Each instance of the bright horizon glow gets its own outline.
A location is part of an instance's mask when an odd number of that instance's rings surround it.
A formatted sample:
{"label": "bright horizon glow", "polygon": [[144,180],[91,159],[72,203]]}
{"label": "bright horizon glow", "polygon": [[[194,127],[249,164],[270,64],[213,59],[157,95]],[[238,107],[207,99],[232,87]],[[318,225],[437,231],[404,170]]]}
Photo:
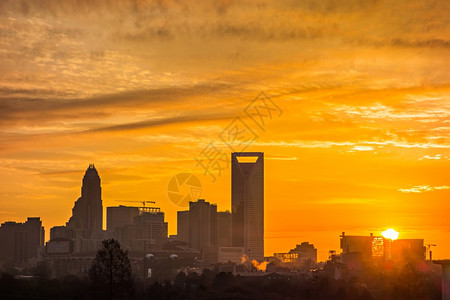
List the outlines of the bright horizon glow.
{"label": "bright horizon glow", "polygon": [[391,228],[388,229],[382,232],[382,236],[387,239],[395,240],[398,239],[399,234],[400,233]]}

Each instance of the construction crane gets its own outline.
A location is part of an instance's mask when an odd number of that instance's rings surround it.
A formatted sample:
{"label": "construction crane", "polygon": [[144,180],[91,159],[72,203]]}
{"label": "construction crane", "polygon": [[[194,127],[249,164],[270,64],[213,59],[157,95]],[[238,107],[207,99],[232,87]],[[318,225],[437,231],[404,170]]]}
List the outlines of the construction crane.
{"label": "construction crane", "polygon": [[142,207],[138,207],[140,213],[158,213],[160,212],[160,208],[158,207],[145,207],[146,203],[151,203],[155,204],[157,202],[153,201],[146,201],[128,200],[117,200],[115,201],[122,202],[127,202],[142,203],[143,206]]}
{"label": "construction crane", "polygon": [[430,261],[432,261],[432,253],[431,248],[432,246],[436,246],[436,244],[427,244],[426,247],[427,251],[429,254]]}
{"label": "construction crane", "polygon": [[135,200],[137,201],[133,200],[115,200],[118,202],[127,202],[142,203],[143,207],[145,208],[146,203],[151,203],[155,204],[157,202],[153,201],[139,201]]}

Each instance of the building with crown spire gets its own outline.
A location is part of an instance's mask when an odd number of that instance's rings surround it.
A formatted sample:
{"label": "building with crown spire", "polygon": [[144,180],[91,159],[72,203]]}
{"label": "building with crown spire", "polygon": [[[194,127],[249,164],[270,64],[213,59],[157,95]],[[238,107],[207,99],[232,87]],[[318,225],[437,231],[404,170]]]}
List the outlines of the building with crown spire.
{"label": "building with crown spire", "polygon": [[101,180],[95,167],[94,164],[90,164],[84,175],[81,191],[81,197],[76,201],[72,211],[72,216],[67,223],[67,227],[77,231],[82,238],[92,238],[97,233],[102,232],[103,216],[103,210],[101,194]]}
{"label": "building with crown spire", "polygon": [[76,201],[72,210],[72,215],[65,226],[56,226],[50,229],[50,240],[47,244],[47,252],[58,253],[87,252],[96,250],[99,246],[102,239],[108,238],[108,233],[102,229],[103,225],[103,209],[101,193],[101,180],[94,164],[90,164],[83,177],[81,191],[81,196]]}
{"label": "building with crown spire", "polygon": [[193,261],[200,255],[199,251],[193,250],[188,247],[169,242],[167,237],[168,231],[168,224],[164,218],[164,214],[159,207],[145,207],[145,201],[143,207],[131,207],[121,205],[117,207],[108,207],[106,217],[107,230],[103,230],[103,213],[101,179],[94,165],[90,164],[84,175],[82,182],[81,195],[75,202],[72,211],[72,215],[65,226],[56,226],[50,229],[50,239],[46,244],[42,256],[52,267],[51,277],[56,278],[70,274],[85,275],[101,246],[103,240],[113,238],[120,242],[122,249],[128,249],[134,272],[142,276],[145,267],[141,258],[149,256],[160,259],[165,259],[171,255]]}
{"label": "building with crown spire", "polygon": [[101,190],[101,180],[94,164],[90,164],[85,173],[82,180],[81,195],[76,201],[72,210],[72,215],[65,226],[56,226],[50,229],[50,240],[46,243],[45,250],[45,258],[52,266],[52,277],[63,275],[72,274],[81,274],[87,270],[101,245],[101,241],[111,237],[109,233],[103,229],[103,210]]}

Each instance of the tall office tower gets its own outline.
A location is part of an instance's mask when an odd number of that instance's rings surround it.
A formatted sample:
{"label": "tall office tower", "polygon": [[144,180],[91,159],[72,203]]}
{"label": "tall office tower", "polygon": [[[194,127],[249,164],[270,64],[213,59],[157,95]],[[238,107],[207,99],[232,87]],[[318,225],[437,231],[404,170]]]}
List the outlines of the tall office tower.
{"label": "tall office tower", "polygon": [[101,195],[101,188],[99,175],[93,164],[90,164],[84,176],[82,186],[81,197],[74,204],[72,215],[66,226],[81,231],[81,235],[80,238],[91,238],[94,232],[101,232],[103,220],[103,211]]}
{"label": "tall office tower", "polygon": [[18,231],[19,233],[22,227],[22,223],[17,223],[12,221],[8,221],[1,224],[0,229],[0,261],[12,261],[16,262],[19,260],[17,256],[16,246],[18,246],[18,243],[16,241]]}
{"label": "tall office tower", "polygon": [[23,225],[23,230],[27,233],[26,250],[26,260],[32,258],[37,257],[37,249],[42,246],[44,246],[45,231],[43,225],[42,227],[42,222],[39,217],[28,217],[26,222]]}
{"label": "tall office tower", "polygon": [[107,207],[107,231],[114,231],[115,228],[133,224],[134,217],[139,215],[139,207],[133,207],[120,205],[116,207]]}
{"label": "tall office tower", "polygon": [[264,259],[264,153],[260,152],[237,152],[232,154],[232,242],[234,247],[243,247],[245,252],[251,260],[253,259],[261,261]]}
{"label": "tall office tower", "polygon": [[201,250],[205,247],[210,247],[217,246],[217,205],[208,203],[204,199],[200,199],[196,202],[189,202],[189,213],[190,245],[192,249]]}
{"label": "tall office tower", "polygon": [[120,205],[116,207],[107,207],[107,229],[110,235],[112,233],[114,239],[116,239],[120,243],[123,248],[132,247],[132,243],[134,227],[134,218],[139,215],[139,208]]}
{"label": "tall office tower", "polygon": [[136,246],[142,246],[144,241],[149,243],[151,245],[160,245],[167,240],[168,233],[168,223],[164,219],[164,212],[161,212],[159,208],[155,207],[145,207],[147,208],[142,208],[140,214],[134,217],[133,225],[134,227],[134,242],[137,243]]}
{"label": "tall office tower", "polygon": [[38,249],[44,245],[44,228],[40,219],[41,218],[28,218],[25,223],[7,222],[0,225],[0,260],[6,260],[13,261],[17,264],[26,263],[30,259],[36,259],[38,255]]}
{"label": "tall office tower", "polygon": [[219,248],[220,247],[228,247],[232,246],[232,217],[230,212],[229,211],[226,211],[222,212],[217,212],[217,228],[218,236],[217,240]]}
{"label": "tall office tower", "polygon": [[189,211],[178,211],[177,214],[177,239],[184,242],[189,243],[190,241],[189,233],[190,231],[189,222],[190,224],[189,215]]}

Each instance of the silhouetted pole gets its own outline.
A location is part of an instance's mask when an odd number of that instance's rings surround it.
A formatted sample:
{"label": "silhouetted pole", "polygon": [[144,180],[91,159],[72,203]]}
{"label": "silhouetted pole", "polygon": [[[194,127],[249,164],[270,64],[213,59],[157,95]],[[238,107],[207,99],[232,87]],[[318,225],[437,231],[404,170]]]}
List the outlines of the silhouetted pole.
{"label": "silhouetted pole", "polygon": [[146,264],[146,248],[148,241],[144,241],[144,252],[143,265],[144,273],[143,271],[144,278],[143,276],[144,282],[145,285],[146,271],[147,271]]}
{"label": "silhouetted pole", "polygon": [[110,299],[112,300],[113,298],[113,268],[111,267],[113,264],[113,258],[111,253],[110,255],[110,260],[109,277],[109,285]]}
{"label": "silhouetted pole", "polygon": [[144,248],[143,265],[143,279],[144,291],[144,295],[146,292],[146,273],[147,269],[146,265],[146,248],[148,241],[144,241]]}
{"label": "silhouetted pole", "polygon": [[432,262],[432,254],[431,247],[436,246],[436,244],[427,244],[426,247],[429,253],[430,262],[431,260]]}

